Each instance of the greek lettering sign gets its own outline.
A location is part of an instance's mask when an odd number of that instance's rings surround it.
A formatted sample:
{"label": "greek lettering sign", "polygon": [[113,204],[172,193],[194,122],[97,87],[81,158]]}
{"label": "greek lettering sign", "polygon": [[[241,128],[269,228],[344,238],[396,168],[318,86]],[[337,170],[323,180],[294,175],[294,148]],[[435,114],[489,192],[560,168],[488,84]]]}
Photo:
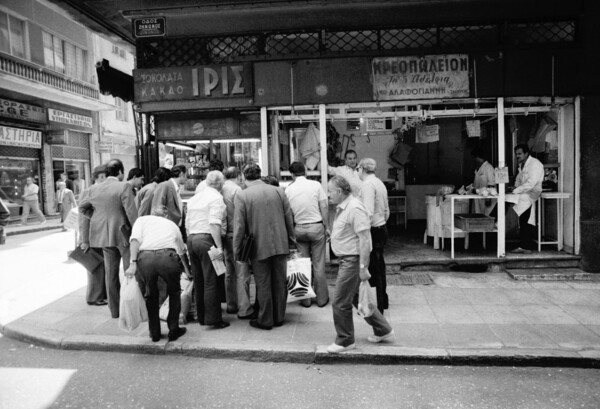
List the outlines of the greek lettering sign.
{"label": "greek lettering sign", "polygon": [[376,58],[372,60],[373,87],[374,98],[380,100],[403,100],[469,97],[469,59],[467,55],[461,54],[450,54],[448,55],[440,55]]}
{"label": "greek lettering sign", "polygon": [[134,35],[136,38],[143,37],[148,37],[165,36],[166,32],[166,21],[165,17],[155,17],[151,18],[142,18],[133,20],[134,31]]}
{"label": "greek lettering sign", "polygon": [[54,122],[88,128],[93,128],[93,124],[92,117],[77,114],[49,108],[48,113],[49,121]]}
{"label": "greek lettering sign", "polygon": [[218,65],[156,69],[142,69],[134,70],[135,98],[136,102],[166,101],[181,100],[253,97],[252,67],[251,63],[239,63],[237,64]]}
{"label": "greek lettering sign", "polygon": [[0,98],[0,116],[10,118],[33,122],[46,123],[47,119],[45,108],[40,107],[19,102],[6,99]]}
{"label": "greek lettering sign", "polygon": [[41,149],[42,133],[39,131],[9,127],[0,125],[0,145],[32,148]]}

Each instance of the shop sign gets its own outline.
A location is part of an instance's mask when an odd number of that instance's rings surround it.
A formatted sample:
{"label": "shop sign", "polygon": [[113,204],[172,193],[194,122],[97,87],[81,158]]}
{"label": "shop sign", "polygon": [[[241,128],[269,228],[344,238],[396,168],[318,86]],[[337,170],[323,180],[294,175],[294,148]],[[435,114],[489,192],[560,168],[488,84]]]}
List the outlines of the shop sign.
{"label": "shop sign", "polygon": [[92,117],[77,114],[49,108],[48,113],[49,121],[54,122],[88,128],[93,128],[93,122]]}
{"label": "shop sign", "polygon": [[249,97],[253,97],[252,68],[252,63],[238,63],[236,64],[216,65],[192,67],[153,69],[142,69],[134,70],[135,98],[136,102],[165,101],[199,99],[215,99]]}
{"label": "shop sign", "polygon": [[150,37],[165,36],[166,32],[166,17],[153,17],[151,18],[141,18],[133,20],[134,34],[135,38],[146,37]]}
{"label": "shop sign", "polygon": [[32,148],[41,149],[42,134],[40,131],[2,126],[0,124],[0,145]]}
{"label": "shop sign", "polygon": [[0,98],[0,116],[10,118],[22,120],[31,122],[46,123],[47,119],[45,108],[40,107],[19,102],[6,99]]}
{"label": "shop sign", "polygon": [[495,168],[495,181],[494,179],[495,184],[508,183],[509,183],[509,174],[508,169],[507,167],[504,167],[500,168]]}
{"label": "shop sign", "polygon": [[435,125],[420,125],[416,127],[416,132],[415,143],[430,143],[439,141],[439,125],[437,124]]}
{"label": "shop sign", "polygon": [[113,142],[111,141],[99,141],[95,143],[96,148],[96,152],[99,153],[113,153]]}
{"label": "shop sign", "polygon": [[460,98],[469,96],[469,56],[464,54],[450,54],[446,55],[434,55],[379,58],[373,59],[372,64],[373,85],[374,99],[379,100],[404,100],[448,98]]}
{"label": "shop sign", "polygon": [[46,143],[54,145],[65,145],[68,143],[67,140],[68,131],[66,130],[52,130],[54,131],[49,131],[46,136]]}

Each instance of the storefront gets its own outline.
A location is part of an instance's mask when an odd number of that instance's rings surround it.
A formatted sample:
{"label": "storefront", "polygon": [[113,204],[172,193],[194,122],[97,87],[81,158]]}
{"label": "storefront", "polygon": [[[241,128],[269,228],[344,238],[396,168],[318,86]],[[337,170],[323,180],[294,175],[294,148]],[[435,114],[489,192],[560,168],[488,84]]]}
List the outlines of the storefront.
{"label": "storefront", "polygon": [[[539,84],[526,84],[507,95],[500,85],[507,81],[501,69],[502,63],[511,66],[520,64],[518,55],[504,62],[482,54],[433,54],[420,56],[331,58],[134,70],[136,99],[141,111],[154,115],[157,141],[163,144],[160,161],[172,157],[172,162],[190,165],[189,192],[204,177],[210,159],[219,159],[227,165],[241,166],[250,161],[258,162],[266,175],[275,175],[283,184],[291,179],[287,168],[292,161],[303,160],[311,176],[326,185],[328,177],[326,164],[342,164],[345,151],[355,149],[359,158],[370,157],[378,162],[377,176],[388,185],[390,196],[404,196],[407,221],[427,219],[426,194],[437,194],[441,186],[452,186],[455,191],[473,181],[474,167],[471,150],[480,148],[492,164],[509,178],[499,183],[496,257],[505,257],[505,186],[513,181],[517,170],[513,150],[518,143],[529,143],[534,153],[545,165],[547,171],[546,190],[568,192],[572,195],[565,200],[561,228],[565,250],[577,255],[579,243],[577,227],[577,133],[578,98],[555,96],[555,82],[567,74],[554,70],[555,58],[562,60],[569,55],[553,57],[544,71],[552,70],[551,85],[543,96],[528,96]],[[558,219],[548,218],[546,231],[558,231]],[[535,71],[535,67],[523,67],[524,72]],[[556,214],[551,208],[546,215]]]}
{"label": "storefront", "polygon": [[27,104],[11,98],[0,98],[1,109],[0,114],[0,195],[10,208],[12,220],[18,219],[22,211],[22,196],[26,178],[31,176],[40,188],[40,208],[47,216],[56,213],[55,193],[57,183],[64,172],[67,176],[69,186],[78,197],[88,184],[90,177],[90,141],[95,122],[91,111],[86,111],[42,101],[40,105]]}
{"label": "storefront", "polygon": [[[10,211],[12,219],[18,219],[22,211],[23,199],[23,191],[27,177],[32,177],[35,183],[41,186],[42,178],[42,152],[43,126],[47,122],[46,109],[42,107],[23,103],[5,98],[0,98],[0,197],[7,205]],[[42,195],[40,195],[40,203],[42,203]]]}

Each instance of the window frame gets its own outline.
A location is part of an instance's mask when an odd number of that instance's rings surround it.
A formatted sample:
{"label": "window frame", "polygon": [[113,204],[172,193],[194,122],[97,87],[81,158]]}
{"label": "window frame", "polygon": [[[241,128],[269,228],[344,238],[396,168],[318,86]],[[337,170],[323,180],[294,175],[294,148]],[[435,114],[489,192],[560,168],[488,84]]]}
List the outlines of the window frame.
{"label": "window frame", "polygon": [[[47,30],[43,28],[42,33],[43,40],[49,35],[52,46],[52,66],[50,66],[46,60],[46,53],[48,50],[44,40],[42,44],[44,55],[44,67],[71,78],[85,82],[89,82],[88,74],[88,70],[86,62],[88,51],[79,45]],[[62,56],[61,67],[57,67],[57,43],[60,42],[60,55]],[[67,52],[68,47],[72,47],[73,51],[72,53]],[[72,57],[75,61],[69,61]],[[81,61],[78,60],[81,56]]]}
{"label": "window frame", "polygon": [[[0,16],[6,18],[6,24],[8,36],[8,49],[7,53],[13,57],[16,58],[28,61],[30,60],[29,28],[28,24],[28,20],[18,15],[12,13],[7,10],[0,8]],[[23,56],[19,56],[14,54],[13,47],[12,32],[11,27],[11,18],[15,19],[22,23],[22,28],[23,32],[22,37],[23,45]],[[7,52],[5,51],[0,51],[1,52]]]}
{"label": "window frame", "polygon": [[117,108],[115,111],[115,119],[122,122],[129,122],[129,104],[118,97],[114,97],[115,101],[115,104]]}

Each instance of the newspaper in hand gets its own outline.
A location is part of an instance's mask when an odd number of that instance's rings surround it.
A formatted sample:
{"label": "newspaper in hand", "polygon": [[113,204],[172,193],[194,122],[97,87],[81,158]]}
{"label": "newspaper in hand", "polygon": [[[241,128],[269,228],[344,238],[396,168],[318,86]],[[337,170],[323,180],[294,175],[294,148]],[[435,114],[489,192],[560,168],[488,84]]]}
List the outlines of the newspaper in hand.
{"label": "newspaper in hand", "polygon": [[224,262],[223,251],[213,246],[212,245],[208,252],[208,254],[211,260],[212,264],[215,269],[217,276],[223,275],[226,271],[226,267]]}

